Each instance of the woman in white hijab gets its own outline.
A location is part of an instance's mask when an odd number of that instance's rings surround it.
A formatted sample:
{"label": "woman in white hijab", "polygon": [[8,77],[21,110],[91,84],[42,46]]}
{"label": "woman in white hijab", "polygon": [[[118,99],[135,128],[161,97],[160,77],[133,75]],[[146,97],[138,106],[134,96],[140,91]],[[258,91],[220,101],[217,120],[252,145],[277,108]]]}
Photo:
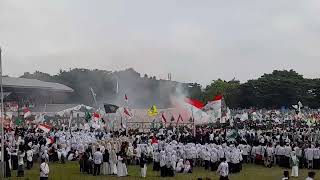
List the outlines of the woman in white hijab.
{"label": "woman in white hijab", "polygon": [[120,152],[118,156],[117,169],[117,176],[119,177],[123,177],[128,175],[127,168],[125,163],[124,154]]}
{"label": "woman in white hijab", "polygon": [[187,160],[184,166],[184,173],[192,173],[192,171],[191,166],[189,161]]}
{"label": "woman in white hijab", "polygon": [[293,152],[291,153],[290,164],[292,168],[292,171],[291,176],[294,177],[298,177],[299,165],[299,160],[296,155],[295,152]]}
{"label": "woman in white hijab", "polygon": [[110,167],[110,172],[111,170],[110,174],[112,174],[116,175],[117,173],[117,157],[116,153],[114,149],[112,149],[110,155],[109,159]]}
{"label": "woman in white hijab", "polygon": [[182,173],[183,171],[184,166],[183,159],[180,159],[178,163],[177,162],[176,172],[178,173]]}

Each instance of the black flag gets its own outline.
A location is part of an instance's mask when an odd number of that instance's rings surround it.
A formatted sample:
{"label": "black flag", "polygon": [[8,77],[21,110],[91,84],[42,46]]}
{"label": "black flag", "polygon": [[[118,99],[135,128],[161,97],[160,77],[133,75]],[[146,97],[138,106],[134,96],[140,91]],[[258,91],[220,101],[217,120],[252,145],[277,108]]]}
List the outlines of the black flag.
{"label": "black flag", "polygon": [[118,106],[111,104],[106,104],[104,105],[105,111],[107,114],[110,113],[116,113],[116,111],[120,108]]}

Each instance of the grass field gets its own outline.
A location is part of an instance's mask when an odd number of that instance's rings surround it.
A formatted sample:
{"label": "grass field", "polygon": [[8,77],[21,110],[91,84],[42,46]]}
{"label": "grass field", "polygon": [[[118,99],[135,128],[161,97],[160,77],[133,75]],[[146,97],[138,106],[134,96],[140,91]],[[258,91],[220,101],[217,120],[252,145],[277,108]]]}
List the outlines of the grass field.
{"label": "grass field", "polygon": [[[119,178],[115,176],[95,176],[82,174],[79,172],[79,168],[78,163],[72,162],[74,163],[60,164],[50,164],[50,173],[49,180],[88,180],[117,179],[121,179],[125,180],[130,179],[142,179],[138,176],[140,175],[140,170],[139,166],[129,166],[128,168],[129,176],[127,177]],[[230,178],[232,180],[280,180],[282,176],[284,169],[278,168],[280,167],[267,168],[260,166],[251,165],[251,164],[249,165],[244,165],[243,169],[240,173],[231,175]],[[195,168],[193,174],[178,174],[173,178],[159,178],[159,172],[153,172],[151,166],[149,166],[146,179],[150,180],[163,179],[172,179],[189,180],[196,179],[200,177],[205,178],[207,177],[213,180],[218,180],[219,178],[215,172],[205,171],[204,168]],[[21,178],[16,178],[16,171],[12,172],[12,177],[7,179],[14,180],[34,180],[39,179],[39,166],[37,163],[31,171],[25,171],[25,177]],[[308,170],[300,170],[299,172],[300,178],[291,178],[297,180],[304,180],[307,176]],[[316,171],[317,174],[315,179],[320,179],[320,171]]]}

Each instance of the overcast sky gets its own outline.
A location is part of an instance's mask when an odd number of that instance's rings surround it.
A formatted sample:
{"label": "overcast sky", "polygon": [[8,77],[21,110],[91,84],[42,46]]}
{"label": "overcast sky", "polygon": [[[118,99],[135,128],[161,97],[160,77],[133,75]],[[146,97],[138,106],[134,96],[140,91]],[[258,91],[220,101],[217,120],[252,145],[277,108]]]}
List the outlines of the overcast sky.
{"label": "overcast sky", "polygon": [[320,0],[267,0],[263,1],[251,0],[216,1],[212,0],[159,0],[155,1],[149,0],[33,0],[0,0],[0,44],[3,50],[4,73],[13,76],[18,76],[27,71],[31,72],[38,70],[53,74],[62,69],[77,67],[116,70],[132,67],[142,74],[146,73],[161,78],[167,78],[167,73],[171,72],[174,80],[186,82],[199,82],[205,85],[214,79],[221,78],[230,80],[234,77],[243,81],[261,76],[264,73],[269,73],[274,69],[294,69],[306,77],[320,77]]}

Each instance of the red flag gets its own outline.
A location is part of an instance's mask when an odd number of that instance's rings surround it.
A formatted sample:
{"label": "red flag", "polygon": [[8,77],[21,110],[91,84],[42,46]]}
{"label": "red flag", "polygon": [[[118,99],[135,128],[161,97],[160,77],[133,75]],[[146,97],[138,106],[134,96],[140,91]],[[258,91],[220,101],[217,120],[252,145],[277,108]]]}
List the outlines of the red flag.
{"label": "red flag", "polygon": [[194,99],[189,98],[185,98],[185,102],[199,109],[203,108],[204,106],[204,105],[201,101]]}
{"label": "red flag", "polygon": [[132,116],[129,112],[127,108],[124,108],[124,113],[130,117]]}
{"label": "red flag", "polygon": [[96,121],[100,120],[101,117],[99,113],[95,112],[93,114],[94,121]]}
{"label": "red flag", "polygon": [[164,113],[162,113],[162,118],[165,123],[167,122],[166,117],[165,118]]}
{"label": "red flag", "polygon": [[214,97],[214,101],[221,100],[223,96],[221,95],[217,95]]}
{"label": "red flag", "polygon": [[154,138],[153,136],[151,144],[158,144],[158,141],[155,136]]}
{"label": "red flag", "polygon": [[94,118],[100,118],[100,114],[96,112],[93,113]]}

